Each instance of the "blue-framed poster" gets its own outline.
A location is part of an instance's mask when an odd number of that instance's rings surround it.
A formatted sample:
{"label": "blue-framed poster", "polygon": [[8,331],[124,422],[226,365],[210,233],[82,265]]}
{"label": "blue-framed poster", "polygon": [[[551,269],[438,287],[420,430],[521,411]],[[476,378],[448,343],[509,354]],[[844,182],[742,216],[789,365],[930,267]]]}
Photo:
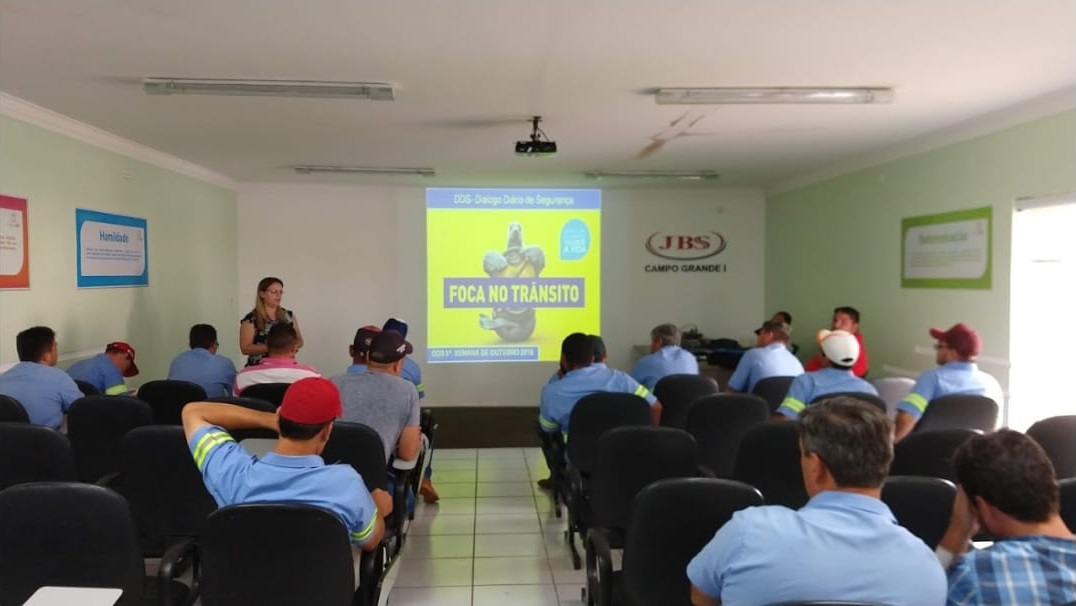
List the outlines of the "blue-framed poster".
{"label": "blue-framed poster", "polygon": [[148,262],[147,223],[145,219],[76,208],[77,287],[119,287],[148,285]]}

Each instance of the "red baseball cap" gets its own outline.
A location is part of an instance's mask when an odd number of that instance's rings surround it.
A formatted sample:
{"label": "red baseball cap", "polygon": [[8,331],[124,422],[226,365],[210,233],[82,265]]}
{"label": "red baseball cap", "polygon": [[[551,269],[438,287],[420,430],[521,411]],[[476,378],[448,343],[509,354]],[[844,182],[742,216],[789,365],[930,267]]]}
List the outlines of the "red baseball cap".
{"label": "red baseball cap", "polygon": [[296,423],[315,425],[330,421],[342,415],[342,406],[340,393],[336,386],[328,380],[320,377],[309,377],[297,381],[289,386],[284,395],[281,405],[278,410],[280,417]]}
{"label": "red baseball cap", "polygon": [[136,353],[134,348],[126,342],[113,342],[106,345],[106,353],[117,352],[125,354],[131,363],[127,370],[123,374],[124,377],[132,377],[139,374],[139,370],[135,362],[135,357]]}
{"label": "red baseball cap", "polygon": [[981,339],[978,333],[963,323],[959,323],[944,331],[937,328],[931,328],[929,332],[933,338],[943,343],[949,348],[957,352],[962,358],[969,359],[978,355],[981,351]]}

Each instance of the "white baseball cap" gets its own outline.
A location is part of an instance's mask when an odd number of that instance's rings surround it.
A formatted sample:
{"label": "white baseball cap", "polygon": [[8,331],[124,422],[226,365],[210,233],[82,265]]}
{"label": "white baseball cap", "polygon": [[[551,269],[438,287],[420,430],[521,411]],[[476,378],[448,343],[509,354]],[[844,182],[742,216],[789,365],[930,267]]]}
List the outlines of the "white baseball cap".
{"label": "white baseball cap", "polygon": [[853,334],[843,330],[830,330],[822,329],[817,334],[817,340],[825,357],[835,364],[848,367],[853,366],[860,354],[860,347],[857,339]]}

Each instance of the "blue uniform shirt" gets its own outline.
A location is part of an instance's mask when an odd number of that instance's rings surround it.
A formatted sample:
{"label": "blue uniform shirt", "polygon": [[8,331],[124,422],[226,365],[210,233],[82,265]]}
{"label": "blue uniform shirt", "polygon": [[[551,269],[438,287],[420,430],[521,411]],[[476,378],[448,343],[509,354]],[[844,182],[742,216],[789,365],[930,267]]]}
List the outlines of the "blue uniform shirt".
{"label": "blue uniform shirt", "polygon": [[317,506],[335,513],[346,525],[352,543],[362,545],[370,539],[376,527],[376,507],[359,474],[349,465],[326,465],[318,455],[290,456],[268,453],[261,460],[248,453],[220,426],[205,426],[192,435],[189,447],[208,491],[220,507],[235,504],[264,503],[285,503]]}
{"label": "blue uniform shirt", "polygon": [[921,374],[909,394],[899,404],[896,410],[908,413],[918,420],[922,416],[930,401],[943,396],[960,394],[984,395],[993,399],[1001,398],[1002,390],[996,379],[989,374],[979,371],[975,363],[969,362],[953,361]]}
{"label": "blue uniform shirt", "polygon": [[[548,384],[556,382],[562,379],[560,374],[560,370],[554,372],[547,383]],[[607,366],[604,362],[600,363],[595,362],[590,367],[601,368],[607,368]]]}
{"label": "blue uniform shirt", "polygon": [[739,392],[751,392],[756,383],[766,378],[780,376],[798,376],[804,373],[803,365],[789,350],[786,344],[782,342],[774,342],[765,346],[753,348],[745,352],[728,382],[729,387]]}
{"label": "blue uniform shirt", "polygon": [[67,372],[74,380],[87,382],[97,388],[102,394],[111,395],[123,395],[129,392],[123,376],[107,354],[102,353],[75,363],[68,368]]}
{"label": "blue uniform shirt", "polygon": [[791,419],[797,419],[800,413],[815,399],[823,395],[845,392],[866,393],[878,395],[875,387],[866,381],[853,375],[853,371],[828,367],[820,370],[801,374],[792,381],[788,393],[777,412]]}
{"label": "blue uniform shirt", "polygon": [[543,430],[550,433],[560,430],[566,439],[569,429],[568,425],[570,415],[578,400],[587,395],[600,392],[612,392],[633,394],[643,398],[652,406],[657,400],[647,389],[625,373],[603,366],[591,366],[570,371],[561,380],[545,385],[541,393],[539,422]]}
{"label": "blue uniform shirt", "polygon": [[171,363],[167,379],[172,380],[189,381],[197,384],[205,390],[208,398],[230,395],[236,374],[236,370],[232,361],[224,356],[215,354],[204,348],[194,348],[179,354]]}
{"label": "blue uniform shirt", "polygon": [[55,428],[60,428],[63,417],[72,403],[83,395],[71,377],[61,370],[41,363],[23,361],[16,364],[0,376],[0,394],[6,395],[18,400],[28,414],[30,423]]}
{"label": "blue uniform shirt", "polygon": [[665,376],[675,374],[699,374],[699,368],[696,356],[678,346],[667,346],[643,357],[636,363],[630,374],[637,381],[652,391],[658,381]]}
{"label": "blue uniform shirt", "polygon": [[425,397],[425,389],[422,379],[420,366],[409,357],[404,358],[404,365],[399,376],[414,384],[419,395],[420,400]]}
{"label": "blue uniform shirt", "polygon": [[947,591],[945,574],[933,552],[919,539],[897,524],[888,507],[877,498],[837,491],[826,491],[816,495],[798,512],[781,506],[753,507],[736,512],[687,567],[687,576],[695,587],[724,604],[750,606],[790,601],[829,600],[861,601],[899,606],[923,606],[944,604]]}

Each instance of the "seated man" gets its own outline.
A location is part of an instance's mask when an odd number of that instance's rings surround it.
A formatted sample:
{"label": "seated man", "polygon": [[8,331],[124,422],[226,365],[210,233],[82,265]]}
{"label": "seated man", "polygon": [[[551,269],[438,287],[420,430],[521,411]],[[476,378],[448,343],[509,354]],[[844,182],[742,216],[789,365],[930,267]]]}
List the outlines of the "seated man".
{"label": "seated man", "polygon": [[790,313],[786,311],[778,311],[772,317],[771,321],[777,323],[782,323],[786,324],[791,328],[792,321],[792,317]]}
{"label": "seated man", "polygon": [[1003,392],[997,380],[990,375],[979,370],[974,362],[981,350],[981,340],[978,334],[964,323],[958,323],[946,331],[935,328],[930,329],[930,334],[937,342],[935,346],[937,368],[925,372],[920,375],[911,391],[898,405],[896,421],[896,440],[900,440],[910,433],[927,408],[931,400],[947,395],[962,394],[984,395],[996,400],[1000,406]]}
{"label": "seated man", "polygon": [[892,424],[881,410],[849,398],[837,397],[808,408],[799,419],[801,465],[809,502],[798,511],[781,506],[752,507],[735,513],[687,567],[692,602],[697,606],[722,604],[766,604],[786,602],[840,600],[907,606],[943,604],[946,591],[945,577],[927,545],[898,524],[888,507],[879,498],[893,455]]}
{"label": "seated man", "polygon": [[127,395],[130,391],[123,378],[139,375],[139,370],[135,362],[135,350],[129,344],[122,342],[112,342],[107,345],[105,352],[72,364],[66,372],[76,381],[83,381],[92,385],[101,393],[107,395]]}
{"label": "seated man", "polygon": [[295,358],[300,344],[297,332],[292,325],[280,323],[275,325],[269,330],[266,341],[267,353],[256,365],[246,367],[236,375],[233,388],[235,395],[241,395],[243,390],[255,384],[278,383],[293,383],[303,378],[320,377],[319,373],[312,367],[299,364]]}
{"label": "seated man", "polygon": [[202,387],[210,398],[230,395],[236,376],[236,371],[233,361],[216,353],[218,349],[217,332],[213,326],[206,324],[197,324],[191,327],[189,334],[189,350],[181,353],[171,362],[167,378],[171,380],[188,381],[197,384]]}
{"label": "seated man", "polygon": [[[952,605],[1046,606],[1076,603],[1076,537],[1059,516],[1059,490],[1053,466],[1043,450],[1033,439],[1013,430],[1003,429],[993,433],[970,438],[954,454],[954,467],[959,485],[951,516],[950,525],[937,550],[938,557],[948,570],[949,590],[947,603]],[[970,539],[980,528],[996,539],[990,548],[967,551]]]}
{"label": "seated man", "polygon": [[658,381],[665,376],[675,374],[699,374],[698,360],[694,354],[680,347],[681,339],[681,331],[675,324],[662,324],[651,330],[651,353],[639,359],[630,373],[633,378],[649,390],[653,390]]}
{"label": "seated man", "polygon": [[[593,361],[592,366],[602,368],[606,368],[607,352],[604,341],[599,335],[587,335],[591,343],[593,352]],[[567,371],[562,364],[555,373],[551,377],[547,384],[557,381],[563,378]]]}
{"label": "seated man", "polygon": [[58,346],[53,329],[39,325],[22,331],[16,335],[16,348],[20,361],[0,376],[0,393],[18,400],[27,413],[30,423],[56,429],[62,425],[64,415],[73,402],[81,398],[83,394],[70,376],[55,367],[58,357]]}
{"label": "seated man", "polygon": [[811,403],[822,395],[851,392],[877,394],[876,388],[866,381],[853,375],[852,365],[859,355],[858,342],[854,335],[842,330],[829,331],[823,329],[816,335],[824,358],[824,367],[819,370],[798,375],[792,382],[786,397],[777,411],[776,418],[780,420],[786,419],[796,419]]}
{"label": "seated man", "polygon": [[745,352],[728,382],[728,392],[751,392],[756,384],[763,379],[776,376],[798,376],[804,373],[802,365],[789,349],[788,344],[791,330],[788,324],[771,320],[765,323],[756,331],[757,337],[756,347]]}
{"label": "seated man", "polygon": [[[852,367],[853,374],[858,377],[864,377],[869,369],[869,363],[863,337],[859,330],[860,313],[855,308],[845,306],[834,308],[831,326],[831,330],[842,330],[854,335],[858,343],[858,349],[859,353]],[[819,351],[815,356],[811,358],[805,366],[807,372],[818,370],[825,366],[825,358],[823,352]]]}

